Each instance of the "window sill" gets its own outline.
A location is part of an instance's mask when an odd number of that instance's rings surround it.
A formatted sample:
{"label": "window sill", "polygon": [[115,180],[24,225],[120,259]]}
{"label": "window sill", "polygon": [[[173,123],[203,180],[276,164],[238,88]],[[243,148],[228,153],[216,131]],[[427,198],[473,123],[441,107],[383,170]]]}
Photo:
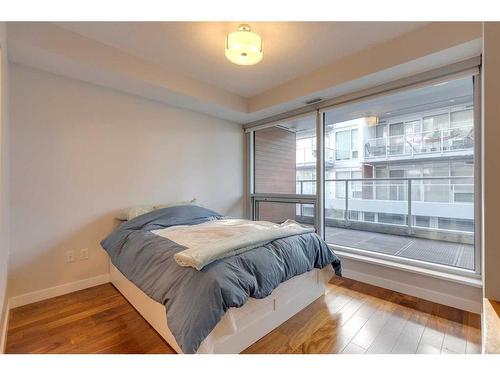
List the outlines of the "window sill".
{"label": "window sill", "polygon": [[480,276],[471,272],[471,275],[460,275],[438,270],[425,268],[420,266],[401,263],[379,257],[378,257],[356,253],[330,245],[341,259],[347,259],[374,264],[380,266],[381,266],[427,276],[453,282],[464,285],[482,288],[482,281]]}

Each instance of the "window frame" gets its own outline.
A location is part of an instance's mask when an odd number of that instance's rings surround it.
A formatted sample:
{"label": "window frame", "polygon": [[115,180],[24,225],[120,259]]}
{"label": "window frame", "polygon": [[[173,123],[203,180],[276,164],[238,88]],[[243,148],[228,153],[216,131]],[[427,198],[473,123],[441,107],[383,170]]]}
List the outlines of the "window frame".
{"label": "window frame", "polygon": [[[399,257],[351,247],[329,244],[332,248],[343,252],[395,262],[401,263],[403,265],[416,266],[428,270],[444,272],[449,274],[480,279],[482,272],[481,257],[480,253],[481,239],[480,229],[481,225],[480,218],[481,207],[480,188],[480,159],[481,147],[480,143],[481,139],[480,134],[481,123],[480,116],[481,111],[480,100],[480,70],[473,74],[469,73],[462,76],[463,77],[470,76],[473,81],[473,110],[474,136],[474,164],[473,168],[474,174],[474,208],[475,212],[474,217],[474,269],[472,270],[455,267],[413,259]],[[437,115],[448,115],[450,118],[452,112],[467,110],[461,106],[453,106],[446,112],[439,110],[433,110],[424,112],[426,116]],[[385,121],[386,137],[390,137],[390,128],[391,124],[403,122],[403,129],[406,122],[396,117],[390,121]],[[331,106],[327,108],[322,108],[322,114],[337,107],[347,105],[350,103],[343,103],[336,106]],[[423,131],[423,115],[420,119],[421,130]],[[449,117],[447,129],[451,129],[451,122]],[[373,98],[369,96],[359,100],[363,101]],[[392,91],[382,93],[381,95],[390,95]],[[444,76],[442,82],[452,78]],[[415,221],[415,216],[412,214],[412,221]],[[449,164],[448,168],[452,168],[450,162]],[[452,77],[455,79],[461,78],[459,77]],[[449,195],[453,194],[450,190]],[[389,173],[389,167],[386,172]],[[424,194],[423,189],[420,191]],[[410,87],[404,90],[411,89]]]}
{"label": "window frame", "polygon": [[[324,229],[325,225],[324,214],[325,197],[324,188],[325,173],[324,146],[325,126],[325,112],[336,107],[373,98],[403,90],[434,84],[466,76],[473,76],[473,96],[474,108],[473,112],[474,130],[474,203],[475,267],[473,271],[422,261],[392,256],[353,248],[332,246],[340,251],[371,258],[398,262],[403,266],[417,267],[423,271],[440,272],[454,276],[480,279],[482,271],[480,247],[482,242],[481,231],[482,226],[481,217],[481,110],[481,83],[480,56],[454,64],[361,91],[346,95],[342,97],[326,101],[266,119],[243,125],[244,130],[247,134],[248,168],[247,180],[248,184],[247,216],[252,219],[256,216],[251,202],[261,198],[254,193],[254,182],[253,177],[255,166],[253,162],[254,132],[258,129],[276,125],[280,121],[306,116],[316,113],[316,157],[316,195],[307,196],[307,202],[303,201],[298,203],[311,203],[314,199],[316,208],[315,225],[317,233],[324,238]],[[285,197],[271,197],[267,194],[268,199],[293,199],[297,200],[306,198],[302,195],[289,195]],[[423,132],[423,121],[419,118],[421,130]],[[448,121],[448,127],[451,128],[451,121]],[[389,125],[385,123],[387,131]]]}

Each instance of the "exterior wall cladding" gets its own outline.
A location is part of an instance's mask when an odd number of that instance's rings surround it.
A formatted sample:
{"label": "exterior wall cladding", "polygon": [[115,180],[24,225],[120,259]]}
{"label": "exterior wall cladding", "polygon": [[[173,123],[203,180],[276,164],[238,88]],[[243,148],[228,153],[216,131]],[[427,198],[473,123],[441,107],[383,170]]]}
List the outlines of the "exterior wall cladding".
{"label": "exterior wall cladding", "polygon": [[[424,112],[413,113],[398,117],[390,116],[377,118],[367,117],[326,125],[325,138],[326,181],[325,192],[325,220],[348,220],[352,222],[410,226],[418,228],[425,228],[439,232],[453,232],[472,236],[474,229],[474,190],[473,169],[474,141],[474,114],[472,102],[454,106],[448,106]],[[297,132],[296,183],[296,193],[315,193],[315,134],[311,132]],[[302,206],[297,209],[300,216],[312,216],[313,207]],[[393,180],[357,181],[351,179],[389,178]],[[408,208],[411,204],[411,223],[408,223]],[[348,202],[348,209],[346,213],[346,198]]]}

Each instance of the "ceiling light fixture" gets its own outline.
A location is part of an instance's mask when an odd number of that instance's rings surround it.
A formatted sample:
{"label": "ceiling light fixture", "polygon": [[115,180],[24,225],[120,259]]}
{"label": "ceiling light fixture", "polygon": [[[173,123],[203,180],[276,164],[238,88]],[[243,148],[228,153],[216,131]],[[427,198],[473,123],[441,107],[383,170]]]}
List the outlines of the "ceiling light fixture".
{"label": "ceiling light fixture", "polygon": [[254,65],[261,61],[263,56],[263,46],[261,37],[257,34],[253,32],[248,24],[240,24],[238,30],[229,34],[226,39],[225,54],[228,59],[232,62],[239,65]]}

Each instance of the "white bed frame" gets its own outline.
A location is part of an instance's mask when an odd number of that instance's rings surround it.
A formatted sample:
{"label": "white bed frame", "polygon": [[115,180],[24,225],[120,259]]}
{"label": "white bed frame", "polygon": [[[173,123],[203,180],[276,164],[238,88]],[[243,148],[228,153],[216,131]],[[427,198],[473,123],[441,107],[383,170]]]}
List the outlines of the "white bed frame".
{"label": "white bed frame", "polygon": [[[324,294],[325,290],[325,284],[331,275],[327,270],[314,270],[293,278],[281,284],[267,297],[263,299],[250,298],[245,305],[239,308],[230,308],[214,329],[201,344],[197,353],[239,353],[277,327]],[[130,281],[117,269],[111,264],[111,280],[113,284],[146,320],[172,347],[177,353],[183,353],[168,327],[166,316],[165,307],[149,297]]]}

